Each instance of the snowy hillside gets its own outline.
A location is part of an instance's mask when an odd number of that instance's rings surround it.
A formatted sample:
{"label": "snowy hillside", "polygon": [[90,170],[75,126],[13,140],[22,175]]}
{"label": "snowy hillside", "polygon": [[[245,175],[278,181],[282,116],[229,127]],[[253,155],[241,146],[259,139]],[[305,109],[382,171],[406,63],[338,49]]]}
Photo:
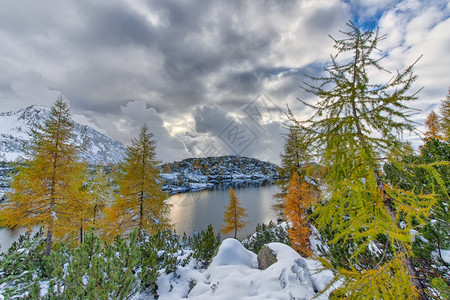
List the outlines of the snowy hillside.
{"label": "snowy hillside", "polygon": [[[253,252],[245,248],[242,243],[234,239],[226,239],[219,243],[211,229],[212,234],[203,232],[189,238],[177,236],[169,232],[163,232],[150,236],[139,242],[134,241],[102,246],[98,237],[90,236],[86,244],[73,249],[55,250],[52,258],[58,262],[53,267],[59,272],[53,272],[49,277],[44,275],[46,271],[39,271],[39,264],[23,264],[42,254],[39,245],[45,241],[43,231],[39,232],[33,236],[25,236],[4,255],[0,255],[0,262],[20,261],[20,263],[6,263],[4,270],[0,271],[0,286],[0,300],[4,299],[29,298],[48,298],[50,295],[57,299],[101,299],[164,300],[193,299],[201,300],[214,299],[228,300],[233,299],[269,299],[273,300],[298,299],[328,299],[332,290],[339,286],[340,282],[335,282],[328,291],[322,290],[334,280],[334,272],[324,269],[319,260],[301,256],[288,245],[263,238],[266,242],[263,250]],[[312,234],[311,242],[316,239]],[[92,247],[97,241],[99,246]]]}
{"label": "snowy hillside", "polygon": [[[322,266],[319,261],[302,257],[287,245],[279,243],[271,243],[267,245],[276,255],[278,261],[264,270],[259,271],[256,254],[245,249],[239,241],[232,239],[226,239],[222,243],[210,266],[205,270],[198,270],[192,264],[178,268],[176,276],[172,273],[161,275],[158,279],[158,292],[160,300],[179,299],[221,299],[225,300],[232,299],[314,299],[328,299],[329,292],[318,296],[318,291],[322,290],[334,277],[332,272],[328,270],[320,272]],[[145,295],[134,296],[134,300],[145,299]]]}
{"label": "snowy hillside", "polygon": [[[22,145],[30,140],[28,133],[33,123],[43,123],[50,111],[50,109],[44,106],[33,105],[15,112],[10,112],[0,113],[0,159],[6,161],[16,161],[22,154]],[[74,122],[74,134],[73,138],[77,146],[84,147],[80,158],[92,164],[101,164],[105,165],[111,163],[113,164],[119,162],[123,157],[125,149],[124,145],[111,139],[88,126]]]}
{"label": "snowy hillside", "polygon": [[220,184],[231,185],[256,184],[261,184],[264,182],[272,182],[280,177],[275,164],[258,160],[258,159],[230,155],[228,156],[201,158],[189,158],[182,161],[164,164],[161,167],[161,172],[160,176],[163,180],[165,190],[168,190],[172,193],[200,190],[213,187]]}

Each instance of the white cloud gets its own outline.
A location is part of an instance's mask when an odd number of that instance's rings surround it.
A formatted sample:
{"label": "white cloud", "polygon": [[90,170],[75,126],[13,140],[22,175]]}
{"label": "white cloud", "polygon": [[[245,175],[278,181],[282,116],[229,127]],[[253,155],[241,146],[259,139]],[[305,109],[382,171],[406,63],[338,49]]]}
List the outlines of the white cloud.
{"label": "white cloud", "polygon": [[[450,73],[448,67],[450,63],[450,57],[448,53],[450,46],[450,7],[443,1],[436,1],[426,5],[417,1],[402,1],[395,7],[384,14],[380,21],[380,31],[387,34],[387,39],[380,45],[381,49],[388,51],[389,56],[386,60],[387,65],[391,70],[402,69],[411,64],[422,55],[415,68],[415,74],[419,77],[414,85],[415,90],[424,88],[418,95],[418,100],[413,103],[414,107],[423,111],[414,117],[415,121],[423,124],[426,116],[432,109],[436,109],[447,93],[450,82]],[[423,131],[423,126],[418,127]]]}
{"label": "white cloud", "polygon": [[152,107],[147,107],[145,103],[137,100],[132,100],[121,106],[121,113],[113,115],[101,114],[90,112],[83,114],[78,113],[73,116],[75,120],[83,124],[89,125],[103,133],[108,132],[111,137],[126,144],[130,144],[132,138],[137,138],[141,126],[146,123],[156,142],[156,150],[157,158],[163,161],[168,162],[185,158],[191,156],[184,144],[177,137],[170,135],[156,109]]}

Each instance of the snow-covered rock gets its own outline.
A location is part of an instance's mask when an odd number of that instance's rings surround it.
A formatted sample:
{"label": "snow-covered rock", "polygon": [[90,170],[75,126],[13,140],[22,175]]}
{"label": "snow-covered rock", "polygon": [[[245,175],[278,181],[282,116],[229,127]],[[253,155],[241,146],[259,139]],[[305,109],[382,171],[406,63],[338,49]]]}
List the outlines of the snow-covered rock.
{"label": "snow-covered rock", "polygon": [[[226,239],[222,243],[216,256],[211,264],[205,272],[205,278],[202,282],[198,282],[189,294],[189,299],[268,299],[312,299],[317,293],[317,285],[323,286],[324,282],[328,283],[331,278],[327,277],[323,280],[318,279],[321,275],[316,274],[312,277],[309,266],[318,267],[314,263],[303,258],[290,247],[280,243],[271,243],[267,246],[277,254],[277,262],[264,270],[259,270],[257,266],[256,255],[244,248],[240,242],[232,239]],[[162,299],[176,299],[167,297]]]}

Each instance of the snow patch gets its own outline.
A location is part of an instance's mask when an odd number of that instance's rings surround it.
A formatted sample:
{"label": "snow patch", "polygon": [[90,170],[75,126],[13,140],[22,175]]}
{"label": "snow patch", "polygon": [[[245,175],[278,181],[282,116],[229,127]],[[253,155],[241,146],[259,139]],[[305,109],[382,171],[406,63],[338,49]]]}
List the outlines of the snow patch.
{"label": "snow patch", "polygon": [[[189,294],[189,298],[198,300],[205,299],[241,299],[245,300],[256,299],[311,299],[317,294],[317,290],[326,286],[333,278],[331,271],[318,273],[321,266],[320,262],[310,259],[303,258],[290,247],[280,243],[271,243],[267,246],[277,254],[277,262],[265,270],[257,270],[257,260],[255,254],[245,249],[239,241],[232,239],[226,239],[222,243],[216,256],[211,264],[205,272],[203,281],[199,281]],[[322,295],[316,299],[327,299],[327,295]],[[161,299],[176,299],[165,296]]]}

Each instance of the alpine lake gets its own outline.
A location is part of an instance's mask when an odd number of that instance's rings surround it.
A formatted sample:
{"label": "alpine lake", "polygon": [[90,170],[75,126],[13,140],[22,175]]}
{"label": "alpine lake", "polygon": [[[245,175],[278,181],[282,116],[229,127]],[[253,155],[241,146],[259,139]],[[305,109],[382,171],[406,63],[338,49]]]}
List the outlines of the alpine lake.
{"label": "alpine lake", "polygon": [[[171,195],[166,201],[171,206],[170,211],[170,220],[173,227],[177,234],[181,235],[185,233],[189,236],[206,229],[210,223],[217,234],[223,224],[223,216],[229,201],[228,191],[229,186],[221,186],[219,185],[212,189]],[[237,233],[237,238],[241,240],[255,232],[256,225],[259,223],[268,223],[272,221],[276,223],[277,216],[272,206],[275,202],[273,195],[279,192],[279,188],[271,183],[263,183],[258,185],[248,184],[244,184],[237,186],[233,186],[237,196],[242,205],[246,210],[247,216],[244,220],[249,223]],[[0,252],[5,252],[24,230],[23,229],[15,230],[0,228]],[[227,237],[231,237],[232,233],[228,235],[222,235],[222,239]]]}

